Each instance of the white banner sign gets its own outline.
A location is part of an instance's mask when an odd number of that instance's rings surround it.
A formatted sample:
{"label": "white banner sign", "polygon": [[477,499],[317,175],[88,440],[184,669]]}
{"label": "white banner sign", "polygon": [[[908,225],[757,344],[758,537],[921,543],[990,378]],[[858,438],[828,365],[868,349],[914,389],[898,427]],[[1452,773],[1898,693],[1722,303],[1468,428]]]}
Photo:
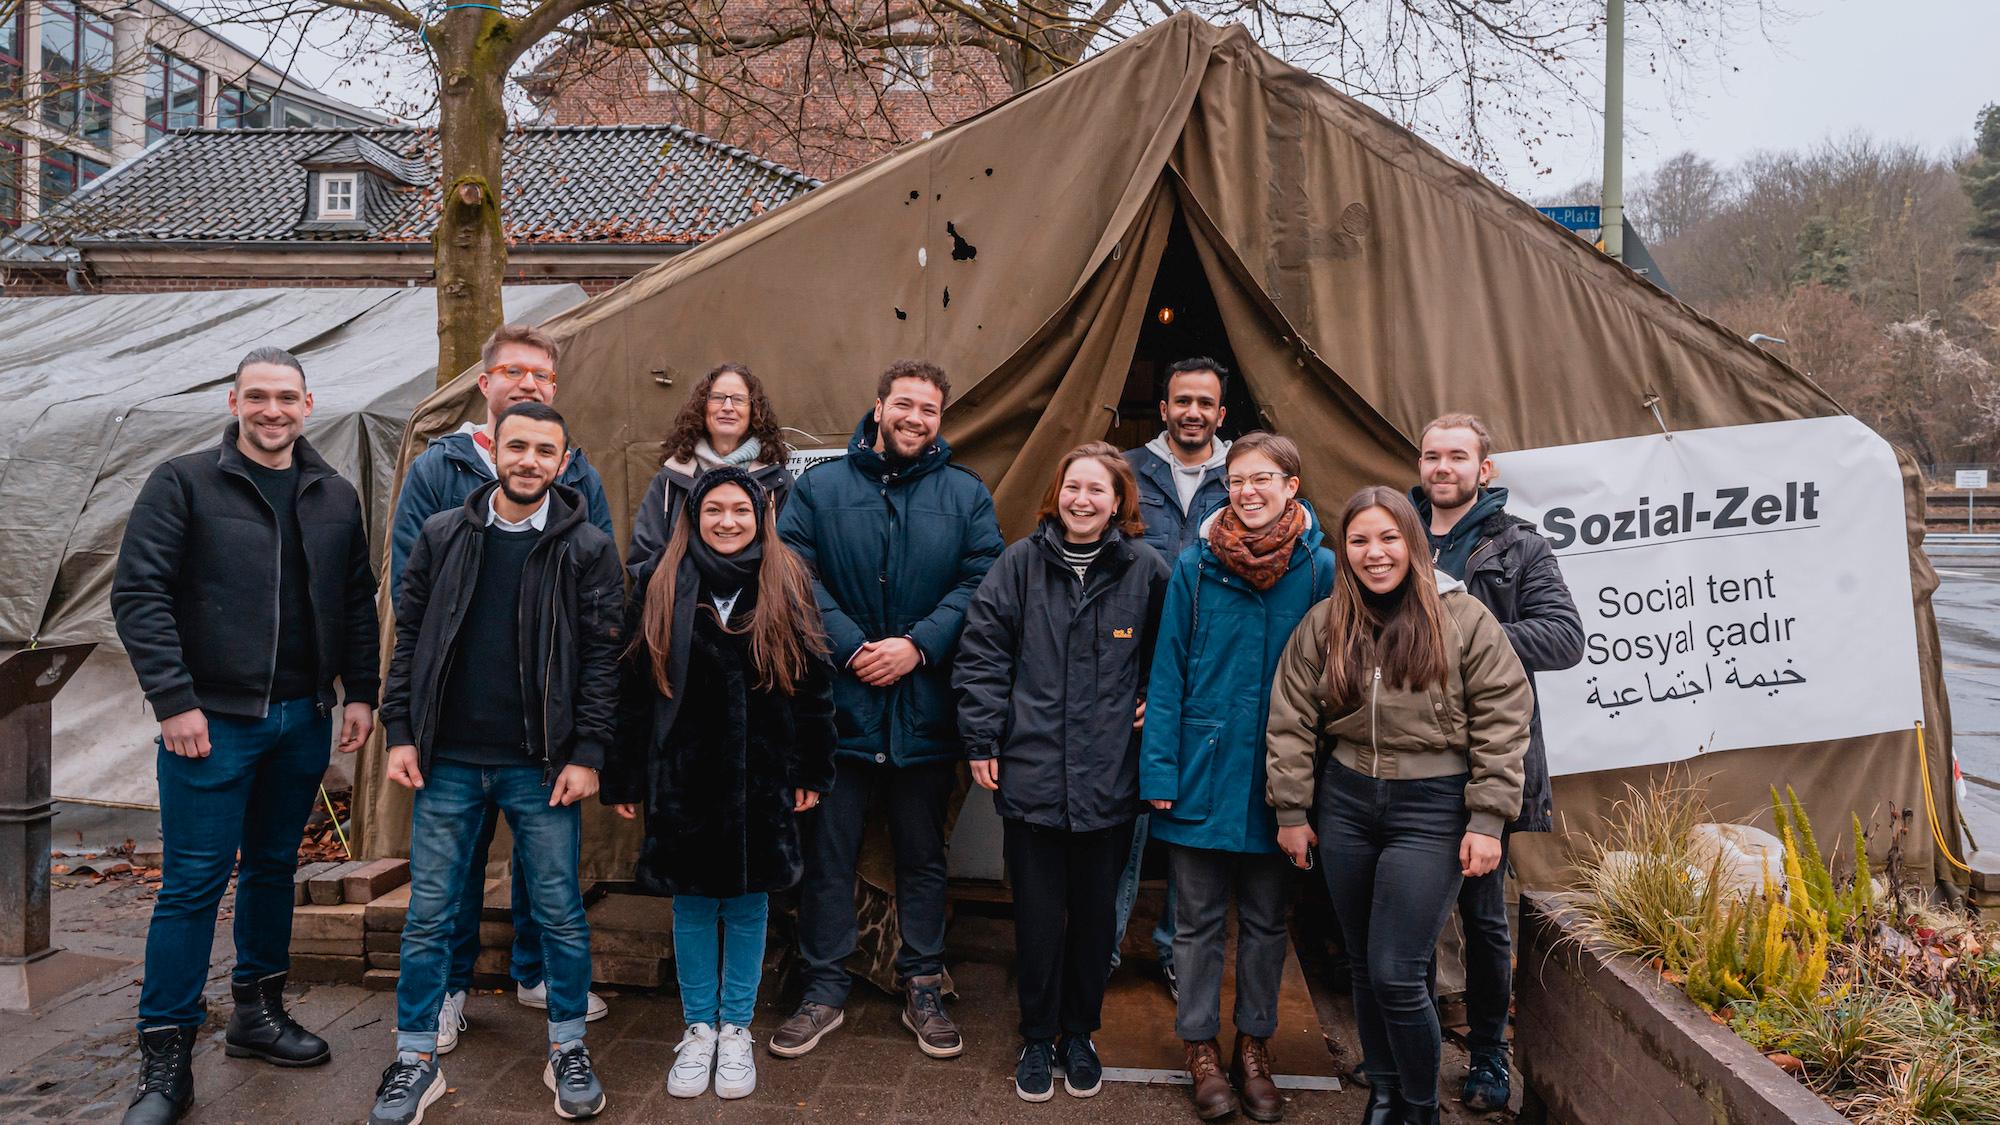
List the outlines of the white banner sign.
{"label": "white banner sign", "polygon": [[1922,714],[1901,476],[1889,444],[1851,417],[1835,417],[1717,428],[1496,455],[1510,513],[1532,521],[1551,542],[1584,623],[1584,661],[1571,670],[1535,675],[1551,769],[1562,774],[1676,761],[1709,751],[1817,741],[1909,728]]}

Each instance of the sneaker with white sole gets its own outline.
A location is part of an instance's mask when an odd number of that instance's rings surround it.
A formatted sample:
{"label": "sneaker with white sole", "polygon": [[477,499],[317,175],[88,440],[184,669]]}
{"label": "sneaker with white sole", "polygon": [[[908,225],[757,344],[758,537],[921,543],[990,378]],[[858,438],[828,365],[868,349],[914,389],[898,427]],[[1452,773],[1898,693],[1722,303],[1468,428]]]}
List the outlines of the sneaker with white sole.
{"label": "sneaker with white sole", "polygon": [[736,1099],[745,1097],[755,1091],[757,1077],[754,1059],[754,1042],[748,1029],[734,1024],[724,1024],[718,1042],[714,1081],[715,1094],[721,1099]]}
{"label": "sneaker with white sole", "polygon": [[[547,1000],[546,981],[531,987],[517,983],[517,1002],[524,1006],[540,1010],[546,1010],[548,1006]],[[608,1007],[605,1001],[594,992],[589,992],[587,996],[585,1020],[589,1022],[600,1020],[608,1014]]]}
{"label": "sneaker with white sole", "polygon": [[468,1026],[463,1013],[468,996],[465,991],[447,993],[441,1005],[437,1022],[436,1054],[450,1053],[458,1045],[460,1034]]}
{"label": "sneaker with white sole", "polygon": [[447,1088],[435,1057],[426,1058],[415,1052],[400,1052],[383,1074],[376,1092],[376,1100],[368,1119],[369,1125],[420,1125],[426,1109],[446,1092]]}
{"label": "sneaker with white sole", "polygon": [[697,1023],[689,1026],[675,1049],[676,1059],[667,1076],[667,1091],[672,1096],[682,1098],[696,1097],[708,1091],[717,1053],[718,1034],[712,1026],[706,1023]]}
{"label": "sneaker with white sole", "polygon": [[554,1106],[557,1116],[566,1120],[590,1118],[601,1112],[606,1104],[605,1092],[595,1075],[586,1046],[580,1041],[550,1049],[543,1082],[555,1095]]}

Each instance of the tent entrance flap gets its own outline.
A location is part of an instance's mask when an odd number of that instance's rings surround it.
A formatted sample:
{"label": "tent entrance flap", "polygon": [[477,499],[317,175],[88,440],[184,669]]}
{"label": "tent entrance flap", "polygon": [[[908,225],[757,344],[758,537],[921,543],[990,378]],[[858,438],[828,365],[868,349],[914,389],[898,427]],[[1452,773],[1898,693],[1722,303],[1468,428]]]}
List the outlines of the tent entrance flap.
{"label": "tent entrance flap", "polygon": [[1269,429],[1240,366],[1215,297],[1181,211],[1175,207],[1168,238],[1143,314],[1143,321],[1117,409],[1117,419],[1103,439],[1125,449],[1143,445],[1161,432],[1162,424],[1158,405],[1165,393],[1164,379],[1172,364],[1193,357],[1210,357],[1233,373],[1225,390],[1225,418],[1219,433],[1228,440],[1255,429]]}

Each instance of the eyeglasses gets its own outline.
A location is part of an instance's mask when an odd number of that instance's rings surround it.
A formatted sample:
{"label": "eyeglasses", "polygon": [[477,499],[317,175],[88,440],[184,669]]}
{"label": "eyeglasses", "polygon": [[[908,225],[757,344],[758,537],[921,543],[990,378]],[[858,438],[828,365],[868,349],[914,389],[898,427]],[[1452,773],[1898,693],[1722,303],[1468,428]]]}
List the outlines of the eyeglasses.
{"label": "eyeglasses", "polygon": [[543,385],[554,385],[557,380],[556,371],[546,368],[525,367],[518,365],[504,365],[487,369],[486,374],[506,379],[511,382],[517,382],[530,378]]}
{"label": "eyeglasses", "polygon": [[712,393],[707,396],[707,401],[710,405],[735,407],[740,409],[747,406],[750,398],[744,394],[718,394]]}
{"label": "eyeglasses", "polygon": [[1287,479],[1287,474],[1279,472],[1263,472],[1245,476],[1231,476],[1224,479],[1227,491],[1234,493],[1249,488],[1263,489]]}

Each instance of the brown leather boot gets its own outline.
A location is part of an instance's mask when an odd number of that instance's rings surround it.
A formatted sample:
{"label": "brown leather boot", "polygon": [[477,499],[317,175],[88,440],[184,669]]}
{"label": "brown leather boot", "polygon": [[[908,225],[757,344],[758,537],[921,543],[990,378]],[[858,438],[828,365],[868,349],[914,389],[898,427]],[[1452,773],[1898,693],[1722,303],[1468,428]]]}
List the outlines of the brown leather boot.
{"label": "brown leather boot", "polygon": [[1204,1041],[1185,1041],[1186,1067],[1192,1078],[1191,1095],[1198,1117],[1206,1122],[1231,1116],[1240,1107],[1236,1093],[1223,1073],[1218,1044],[1213,1039]]}
{"label": "brown leather boot", "polygon": [[1272,1064],[1267,1040],[1240,1034],[1236,1037],[1230,1069],[1230,1079],[1239,1092],[1243,1111],[1256,1122],[1280,1122],[1284,1109],[1284,1101],[1272,1078]]}

